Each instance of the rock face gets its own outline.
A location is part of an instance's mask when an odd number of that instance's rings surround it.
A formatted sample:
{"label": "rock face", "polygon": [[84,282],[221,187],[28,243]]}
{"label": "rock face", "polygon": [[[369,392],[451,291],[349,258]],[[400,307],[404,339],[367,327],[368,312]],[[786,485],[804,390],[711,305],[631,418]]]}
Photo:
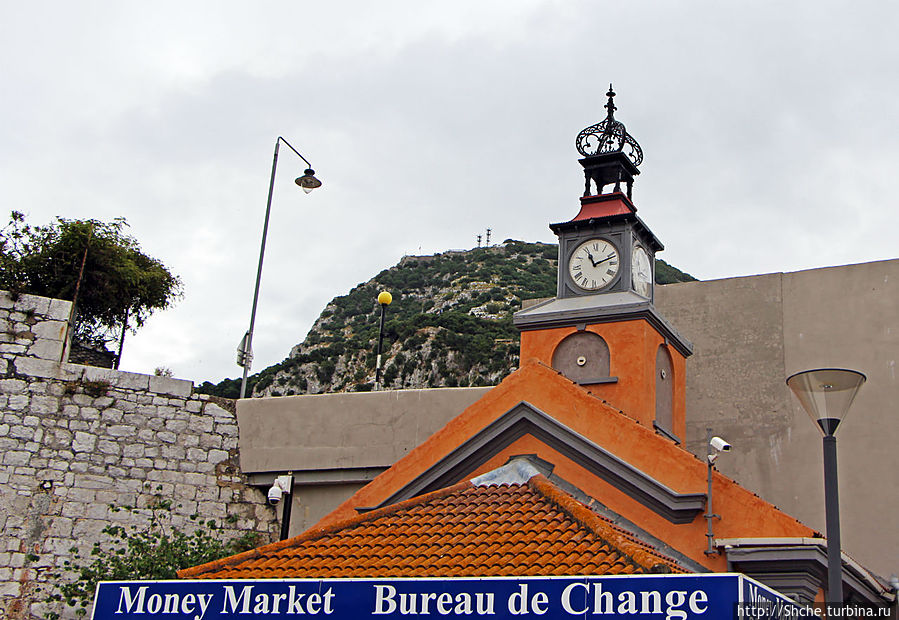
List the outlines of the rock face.
{"label": "rock face", "polygon": [[397,264],[328,304],[302,343],[293,347],[285,361],[261,372],[253,396],[272,396],[311,393],[372,390],[374,383],[380,309],[376,300],[379,291],[388,290],[394,298],[386,313],[382,358],[382,386],[396,389],[453,386],[478,386],[495,384],[518,365],[518,334],[511,322],[511,314],[519,308],[523,297],[550,295],[554,292],[556,253],[555,245],[508,242],[502,246],[448,252],[432,256],[406,256]]}
{"label": "rock face", "polygon": [[[218,521],[225,539],[256,533],[259,542],[268,542],[277,529],[276,512],[267,504],[263,493],[249,485],[239,469],[237,421],[230,401],[192,393],[192,382],[61,362],[70,302],[26,295],[14,298],[0,290],[0,526],[0,617],[25,618],[57,613],[74,618],[74,610],[48,600],[54,585],[72,577],[64,569],[76,546],[86,558],[95,542],[109,541],[102,529],[110,525],[145,526],[150,508],[162,502],[170,505],[170,524],[189,533],[195,526],[192,514]],[[136,510],[118,510],[129,505]]]}
{"label": "rock face", "polygon": [[[260,372],[252,388],[253,397],[371,390],[374,386],[379,314],[377,294],[384,289],[393,294],[393,303],[387,308],[382,355],[381,386],[391,389],[494,385],[518,366],[519,334],[512,324],[511,315],[521,307],[522,300],[552,296],[556,293],[557,245],[508,240],[501,245],[469,250],[451,251],[431,256],[406,256],[396,265],[328,303],[302,343],[294,346],[284,361]],[[657,279],[660,283],[689,280],[694,278],[657,261]],[[231,395],[219,386],[204,384],[202,391],[222,395]]]}

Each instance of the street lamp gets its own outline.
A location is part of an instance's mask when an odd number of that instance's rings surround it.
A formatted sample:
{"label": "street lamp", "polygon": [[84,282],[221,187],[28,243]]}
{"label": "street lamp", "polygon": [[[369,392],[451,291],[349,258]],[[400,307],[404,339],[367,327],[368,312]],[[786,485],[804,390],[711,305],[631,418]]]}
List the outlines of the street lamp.
{"label": "street lamp", "polygon": [[841,421],[847,413],[857,393],[866,380],[866,376],[860,372],[847,369],[826,368],[803,371],[792,375],[785,381],[806,411],[824,434],[823,441],[828,578],[827,602],[842,604],[842,577],[836,439],[834,435]]}
{"label": "street lamp", "polygon": [[309,162],[291,145],[284,138],[279,136],[276,141],[275,147],[261,242],[249,328],[238,347],[238,365],[243,366],[243,374],[240,393],[240,399],[245,397],[248,372],[252,363],[252,343],[265,248],[268,227],[280,144],[282,142],[307,164],[303,175],[294,181],[307,194],[316,188],[321,186],[321,181],[316,178]]}
{"label": "street lamp", "polygon": [[392,303],[392,295],[386,291],[382,291],[377,298],[378,303],[380,306],[380,321],[378,342],[376,364],[375,391],[380,390],[380,379],[382,360],[381,353],[383,337],[383,332],[386,307]]}

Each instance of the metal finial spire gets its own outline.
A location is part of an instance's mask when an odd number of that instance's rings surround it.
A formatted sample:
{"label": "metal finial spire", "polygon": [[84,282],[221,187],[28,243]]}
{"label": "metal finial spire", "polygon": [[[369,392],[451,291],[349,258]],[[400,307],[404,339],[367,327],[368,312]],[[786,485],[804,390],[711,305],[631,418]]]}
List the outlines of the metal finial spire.
{"label": "metal finial spire", "polygon": [[610,82],[609,90],[606,94],[608,98],[608,101],[604,107],[608,110],[607,118],[612,120],[614,112],[617,108],[614,104],[614,98],[616,94],[613,89],[612,85]]}
{"label": "metal finial spire", "polygon": [[637,142],[626,130],[624,124],[614,118],[614,112],[617,108],[614,103],[615,94],[611,84],[607,93],[608,101],[604,107],[608,110],[607,116],[604,120],[581,131],[576,140],[576,146],[578,151],[582,156],[587,157],[610,153],[623,152],[635,166],[639,166],[643,159],[642,149]]}

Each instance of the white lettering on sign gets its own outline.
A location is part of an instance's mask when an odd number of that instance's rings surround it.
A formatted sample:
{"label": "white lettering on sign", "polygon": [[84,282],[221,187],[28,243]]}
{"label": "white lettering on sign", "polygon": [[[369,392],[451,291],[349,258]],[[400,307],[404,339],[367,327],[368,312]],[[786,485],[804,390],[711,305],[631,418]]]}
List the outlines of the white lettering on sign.
{"label": "white lettering on sign", "polygon": [[[146,595],[149,586],[141,586],[136,589],[136,593],[132,593],[132,588],[128,586],[121,586],[119,604],[115,614],[142,614],[147,613],[154,614],[158,613],[192,615],[193,620],[202,620],[205,615],[214,594],[189,593],[182,596],[176,593],[169,593],[164,596],[158,594]],[[199,605],[199,614],[195,614],[197,607]]]}
{"label": "white lettering on sign", "polygon": [[518,592],[513,593],[508,600],[508,608],[510,613],[514,615],[520,615],[532,613],[539,615],[545,614],[547,610],[548,598],[545,592],[536,592],[534,596],[529,598],[528,593],[528,584],[521,584]]}
{"label": "white lettering on sign", "polygon": [[[334,588],[340,593],[340,585],[328,587],[326,582],[290,585],[282,582],[274,586],[261,582],[232,582],[221,584],[214,593],[186,592],[181,588],[139,583],[117,584],[110,590],[105,614],[124,619],[159,615],[188,620],[212,620],[216,613],[233,617],[307,615],[345,614],[346,610],[337,610]],[[504,602],[510,615],[524,619],[539,616],[557,616],[558,605],[568,615],[584,618],[600,616],[639,616],[659,620],[684,620],[711,612],[710,596],[720,598],[713,588],[668,590],[667,584],[634,580],[619,582],[586,579],[560,584],[553,588],[535,581],[514,582],[505,588],[499,602],[501,613],[505,613]],[[400,582],[365,585],[375,595],[370,615],[467,617],[496,615],[496,592],[470,591],[475,588],[490,588],[489,582],[433,582],[431,592],[422,592],[424,581],[408,585]],[[769,596],[777,596],[750,584],[747,593],[749,600],[767,601]],[[116,605],[115,592],[117,588],[119,597]],[[416,591],[404,592],[405,587]]]}
{"label": "white lettering on sign", "polygon": [[[665,620],[686,620],[688,613],[683,607],[686,603],[693,614],[704,614],[708,609],[708,594],[702,590],[693,591],[688,597],[686,591],[669,591],[664,596],[665,610],[662,609],[662,593],[656,590],[640,591],[622,591],[615,597],[611,592],[603,591],[602,583],[588,583],[574,582],[565,587],[561,596],[561,604],[564,611],[572,615],[608,615],[665,614]],[[528,613],[518,604],[513,611],[512,598],[518,597],[516,601],[524,600],[527,595],[526,585],[510,599],[510,612],[515,614]],[[583,597],[584,602],[578,605],[578,596]],[[592,607],[590,603],[589,590],[592,590]],[[534,613],[544,613],[533,608]]]}
{"label": "white lettering on sign", "polygon": [[281,601],[287,600],[286,614],[316,615],[322,612],[327,615],[334,613],[333,602],[334,594],[331,587],[324,594],[297,592],[294,585],[288,586],[288,593],[257,593],[254,598],[252,592],[254,585],[245,585],[237,595],[234,586],[225,585],[222,615],[231,613],[260,615],[267,614],[281,614]]}
{"label": "white lettering on sign", "polygon": [[491,592],[486,593],[480,592],[475,593],[461,592],[454,596],[448,592],[435,593],[431,592],[417,593],[398,593],[395,587],[390,585],[375,585],[375,600],[372,615],[389,615],[398,611],[402,615],[430,615],[433,611],[440,615],[477,615],[482,616],[495,614],[495,594]]}
{"label": "white lettering on sign", "polygon": [[699,606],[700,603],[708,603],[708,596],[703,590],[696,590],[690,595],[689,602],[689,606],[691,611],[696,614],[702,614],[708,609],[708,605]]}

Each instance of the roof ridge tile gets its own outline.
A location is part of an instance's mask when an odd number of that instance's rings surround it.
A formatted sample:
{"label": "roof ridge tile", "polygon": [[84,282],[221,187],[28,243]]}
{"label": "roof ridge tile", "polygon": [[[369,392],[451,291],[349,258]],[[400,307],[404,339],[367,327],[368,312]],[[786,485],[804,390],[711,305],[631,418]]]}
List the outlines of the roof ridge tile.
{"label": "roof ridge tile", "polygon": [[543,495],[548,500],[556,504],[574,520],[594,533],[611,546],[615,547],[637,567],[650,572],[656,564],[663,563],[671,569],[677,572],[684,572],[678,563],[655,550],[651,551],[635,544],[630,538],[625,536],[605,520],[577,500],[554,485],[541,473],[529,479],[528,484]]}

